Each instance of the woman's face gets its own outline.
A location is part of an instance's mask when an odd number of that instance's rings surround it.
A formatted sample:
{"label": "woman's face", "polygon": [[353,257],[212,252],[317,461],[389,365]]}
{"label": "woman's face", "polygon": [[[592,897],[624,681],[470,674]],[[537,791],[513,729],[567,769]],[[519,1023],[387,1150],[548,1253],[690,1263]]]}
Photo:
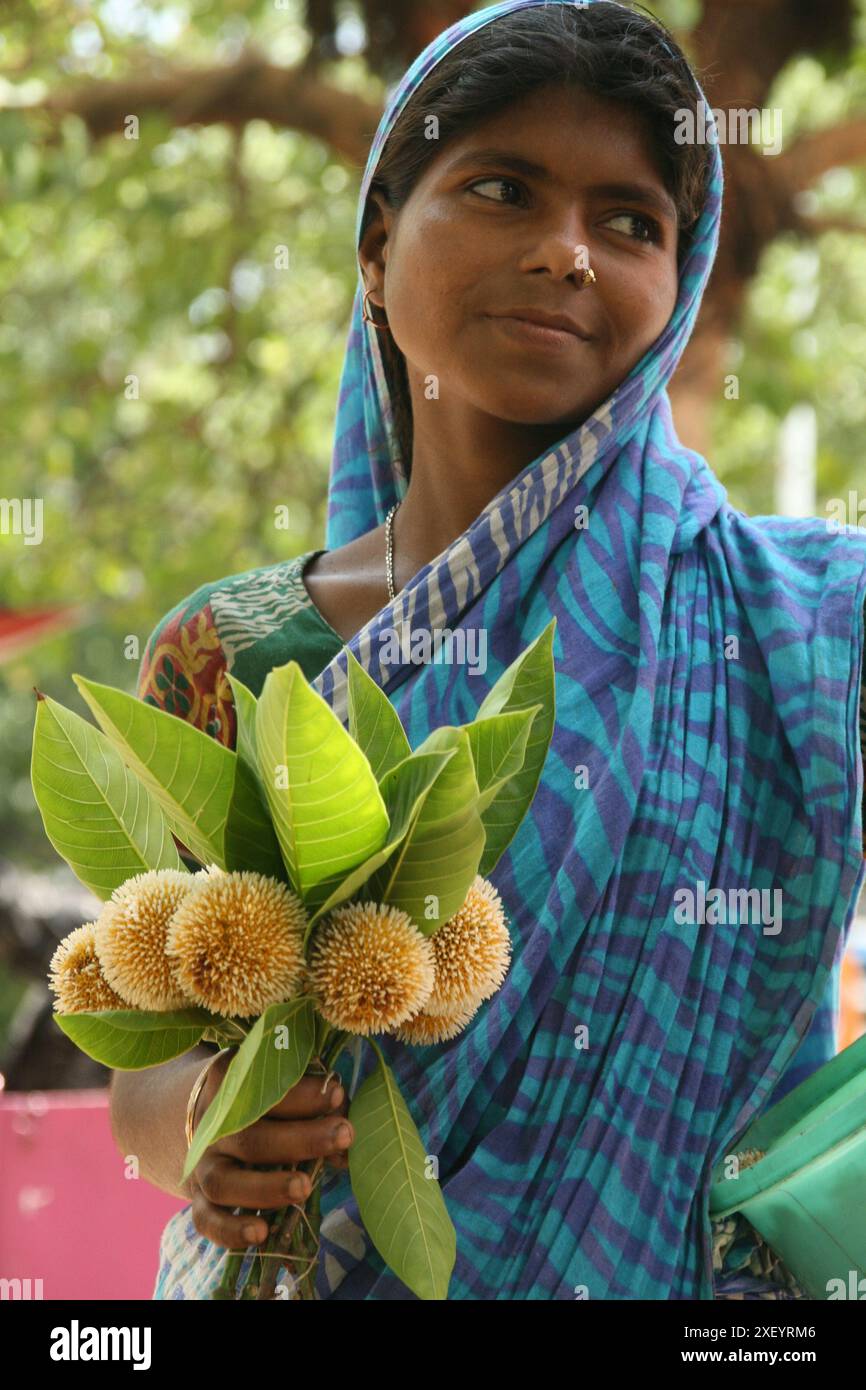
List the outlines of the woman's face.
{"label": "woman's face", "polygon": [[[437,380],[438,410],[450,400],[515,424],[579,424],[605,401],[666,326],[677,299],[677,217],[640,118],[625,108],[569,87],[539,89],[448,144],[428,166],[400,213],[394,214],[379,195],[373,195],[381,211],[366,230],[358,256],[375,304],[384,305],[394,340],[406,358],[414,410],[434,375]],[[506,315],[534,309],[567,316],[579,332],[544,340]],[[582,288],[582,267],[592,267],[597,281]]]}

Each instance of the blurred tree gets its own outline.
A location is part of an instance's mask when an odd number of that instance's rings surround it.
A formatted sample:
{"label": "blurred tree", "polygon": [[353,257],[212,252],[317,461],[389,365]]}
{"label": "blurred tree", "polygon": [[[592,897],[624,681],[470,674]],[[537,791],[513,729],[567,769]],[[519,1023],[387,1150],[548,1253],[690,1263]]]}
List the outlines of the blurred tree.
{"label": "blurred tree", "polygon": [[[132,111],[142,118],[153,111],[169,118],[174,126],[221,124],[240,130],[251,120],[265,120],[276,129],[287,127],[323,140],[335,153],[362,166],[381,111],[381,100],[361,97],[342,82],[341,56],[361,46],[368,71],[387,82],[397,79],[405,67],[438,32],[475,7],[459,0],[361,0],[353,7],[330,0],[307,0],[299,15],[307,30],[306,53],[292,68],[268,61],[261,44],[250,38],[233,63],[210,66],[145,65],[134,75],[53,87],[40,105],[47,117],[77,114],[95,140],[116,133]],[[806,195],[831,168],[866,161],[866,113],[839,112],[831,125],[804,131],[778,156],[767,156],[757,143],[726,144],[727,213],[716,271],[699,324],[671,392],[682,437],[696,448],[707,449],[710,407],[722,375],[727,344],[738,329],[748,287],[766,247],[785,232],[807,237],[840,224],[839,216],[816,216]],[[826,0],[819,6],[799,0],[704,0],[699,6],[672,0],[650,8],[674,29],[698,68],[707,97],[715,110],[763,110],[773,107],[772,90],[777,77],[797,54],[818,54],[828,74],[839,75],[852,62],[858,9],[855,0]]]}
{"label": "blurred tree", "polygon": [[[5,779],[0,780],[0,836],[7,857],[31,863],[54,862],[28,787],[34,685],[82,710],[68,674],[77,670],[130,689],[146,637],[165,611],[203,582],[321,545],[334,407],[356,274],[353,234],[358,183],[387,89],[434,34],[472,7],[457,0],[171,0],[32,0],[5,8],[0,62],[0,496],[40,498],[44,508],[41,543],[0,532],[0,594],[7,607],[86,603],[90,621],[75,632],[51,638],[6,666],[0,696]],[[739,507],[773,511],[772,462],[779,422],[793,403],[810,399],[819,413],[821,495],[842,496],[857,480],[866,414],[866,244],[856,228],[866,189],[866,19],[863,0],[659,0],[647,7],[675,31],[692,58],[714,107],[777,107],[784,113],[784,150],[771,158],[757,145],[725,145],[727,206],[718,264],[699,327],[671,391],[684,439],[705,451]],[[737,394],[722,389],[733,373]]]}

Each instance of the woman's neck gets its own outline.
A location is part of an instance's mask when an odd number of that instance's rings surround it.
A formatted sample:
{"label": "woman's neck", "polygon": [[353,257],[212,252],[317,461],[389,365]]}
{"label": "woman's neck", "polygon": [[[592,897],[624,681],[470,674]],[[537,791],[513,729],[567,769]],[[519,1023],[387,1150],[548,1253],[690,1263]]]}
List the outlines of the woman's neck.
{"label": "woman's neck", "polygon": [[[435,413],[436,401],[424,402],[420,420],[415,416],[410,482],[393,525],[395,574],[398,583],[405,583],[467,529],[490,501],[534,459],[558,442],[573,427],[565,423],[540,426],[512,424],[472,411],[470,429],[447,428],[458,423]],[[435,418],[435,431],[429,427]]]}

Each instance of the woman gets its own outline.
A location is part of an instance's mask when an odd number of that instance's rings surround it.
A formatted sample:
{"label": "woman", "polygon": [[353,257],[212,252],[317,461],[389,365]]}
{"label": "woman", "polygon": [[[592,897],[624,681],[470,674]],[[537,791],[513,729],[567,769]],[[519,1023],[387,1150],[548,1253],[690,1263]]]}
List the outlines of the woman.
{"label": "woman", "polygon": [[[683,56],[662,27],[620,5],[508,2],[470,15],[431,43],[393,93],[370,152],[359,204],[359,282],[339,398],[325,550],[205,586],[173,610],[150,638],[138,693],[232,745],[236,732],[226,669],[258,692],[269,668],[293,658],[341,717],[345,716],[345,643],[390,696],[414,746],[436,725],[469,720],[503,668],[555,617],[556,717],[551,748],[532,809],[492,875],[510,916],[515,958],[506,985],[452,1044],[414,1049],[382,1041],[438,1169],[459,1240],[453,1299],[796,1297],[798,1288],[741,1219],[712,1228],[707,1208],[710,1173],[767,1101],[833,1054],[833,979],[864,872],[859,832],[857,711],[866,588],[866,532],[833,536],[819,519],[751,518],[733,508],[705,460],[678,442],[665,389],[690,336],[715,256],[723,198],[719,147],[676,144],[676,113],[703,98]],[[279,1207],[292,1177],[243,1166],[329,1154],[318,1293],[336,1299],[410,1299],[368,1243],[350,1192],[337,1131],[346,1107],[345,1086],[322,1099],[304,1081],[264,1120],[209,1150],[187,1187],[179,1186],[184,1108],[205,1049],[149,1073],[116,1075],[114,1126],[150,1180],[193,1201],[166,1227],[156,1297],[206,1297],[218,1280],[224,1249],[265,1239],[265,1225],[235,1212]],[[475,664],[417,663],[389,641],[405,622],[411,633],[461,629],[475,640]],[[712,886],[727,892],[720,921],[676,907]],[[758,888],[784,911],[755,920],[736,894]],[[199,1119],[225,1064],[210,1071],[193,1120]],[[526,323],[555,315],[565,332]]]}

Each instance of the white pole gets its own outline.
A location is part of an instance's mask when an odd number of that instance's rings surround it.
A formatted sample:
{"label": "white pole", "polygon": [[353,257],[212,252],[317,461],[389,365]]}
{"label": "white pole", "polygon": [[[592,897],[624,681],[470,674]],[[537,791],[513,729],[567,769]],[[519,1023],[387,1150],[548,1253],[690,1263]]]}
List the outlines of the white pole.
{"label": "white pole", "polygon": [[777,514],[798,517],[810,517],[817,515],[817,483],[816,468],[817,446],[817,420],[815,410],[811,405],[803,403],[793,407],[783,421],[780,432],[776,472],[775,509]]}

